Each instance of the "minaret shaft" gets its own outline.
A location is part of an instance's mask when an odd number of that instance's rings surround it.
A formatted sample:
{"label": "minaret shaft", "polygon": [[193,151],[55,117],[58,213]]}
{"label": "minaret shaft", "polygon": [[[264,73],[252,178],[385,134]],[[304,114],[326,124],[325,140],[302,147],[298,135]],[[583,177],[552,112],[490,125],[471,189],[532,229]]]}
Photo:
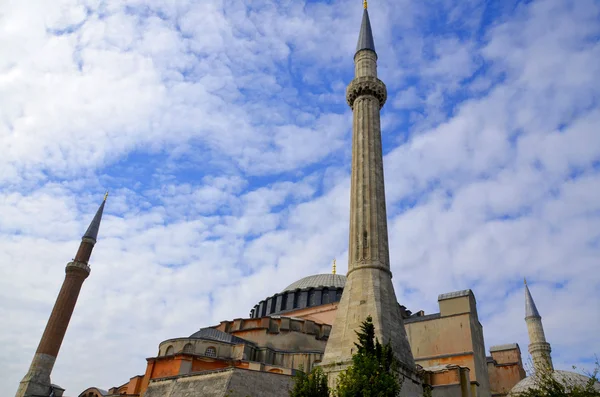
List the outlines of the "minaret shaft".
{"label": "minaret shaft", "polygon": [[61,346],[84,280],[87,278],[89,273],[85,270],[71,264],[67,265],[65,278],[49,319],[37,350],[36,353],[43,354],[47,354],[55,357],[57,356]]}
{"label": "minaret shaft", "polygon": [[83,283],[89,275],[90,271],[88,264],[96,240],[105,202],[105,200],[101,205],[88,229],[83,237],[74,260],[68,263],[65,270],[65,278],[29,369],[19,386],[16,397],[49,396],[52,390],[50,377],[78,298]]}
{"label": "minaret shaft", "polygon": [[351,185],[351,199],[349,253],[349,273],[362,266],[378,266],[389,270],[389,255],[383,169],[380,126],[379,100],[373,96],[367,95],[356,99],[354,103],[353,128],[353,151]]}
{"label": "minaret shaft", "polygon": [[333,386],[339,373],[349,366],[356,351],[357,331],[368,316],[372,317],[377,339],[382,343],[389,343],[400,364],[401,375],[407,380],[402,389],[402,396],[420,395],[422,391],[415,373],[415,365],[403,322],[400,307],[395,295],[390,267],[381,132],[380,111],[387,98],[386,85],[377,78],[377,61],[368,13],[365,8],[355,58],[355,77],[346,90],[347,103],[353,111],[352,159],[348,269],[346,284],[336,312],[336,316],[321,365],[329,377],[329,383]]}

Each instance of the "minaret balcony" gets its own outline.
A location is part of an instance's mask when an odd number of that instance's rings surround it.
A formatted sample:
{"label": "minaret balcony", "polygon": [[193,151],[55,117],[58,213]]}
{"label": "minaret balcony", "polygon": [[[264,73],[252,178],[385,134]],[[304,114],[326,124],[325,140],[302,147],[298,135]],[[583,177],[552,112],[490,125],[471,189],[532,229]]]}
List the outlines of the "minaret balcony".
{"label": "minaret balcony", "polygon": [[376,77],[368,76],[354,78],[348,86],[346,92],[347,104],[353,109],[355,100],[359,97],[365,95],[370,95],[378,99],[380,110],[386,102],[387,96],[387,90],[385,84]]}
{"label": "minaret balcony", "polygon": [[88,274],[91,272],[91,268],[85,263],[78,261],[72,261],[67,264],[66,269],[67,272],[72,269],[80,269],[84,271]]}

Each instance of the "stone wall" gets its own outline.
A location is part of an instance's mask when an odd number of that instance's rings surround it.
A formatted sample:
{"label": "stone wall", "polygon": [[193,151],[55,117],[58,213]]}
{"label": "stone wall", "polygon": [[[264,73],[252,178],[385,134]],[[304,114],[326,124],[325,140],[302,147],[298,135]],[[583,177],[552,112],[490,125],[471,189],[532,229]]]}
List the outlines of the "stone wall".
{"label": "stone wall", "polygon": [[236,368],[186,376],[159,379],[151,381],[144,397],[264,397],[279,397],[287,395],[287,390],[292,387],[292,376],[286,375],[240,369]]}
{"label": "stone wall", "polygon": [[490,351],[491,355],[487,361],[491,392],[493,397],[497,397],[506,396],[517,383],[526,377],[526,374],[522,363],[521,352],[517,343],[497,346],[491,346]]}
{"label": "stone wall", "polygon": [[424,367],[453,364],[471,369],[470,378],[472,385],[471,396],[476,397],[490,397],[489,377],[487,370],[483,330],[478,318],[475,298],[471,290],[465,290],[439,295],[438,300],[440,313],[430,315],[413,317],[404,320],[408,338],[416,363]]}

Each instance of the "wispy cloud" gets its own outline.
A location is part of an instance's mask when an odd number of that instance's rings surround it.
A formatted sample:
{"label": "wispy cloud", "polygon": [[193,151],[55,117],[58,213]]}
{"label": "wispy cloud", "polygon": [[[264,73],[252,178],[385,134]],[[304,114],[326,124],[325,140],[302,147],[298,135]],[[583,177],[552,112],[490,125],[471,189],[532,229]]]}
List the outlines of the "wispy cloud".
{"label": "wispy cloud", "polygon": [[[0,314],[7,324],[0,332],[2,372],[0,390],[12,394],[27,368],[62,280],[62,273],[106,188],[112,190],[92,264],[52,378],[74,394],[91,385],[111,387],[145,370],[145,357],[154,356],[159,342],[226,319],[245,316],[256,302],[303,276],[329,271],[332,258],[343,264],[347,255],[351,115],[343,92],[353,73],[352,58],[362,8],[342,2],[170,2],[166,3],[62,1],[58,4],[11,2],[0,17],[0,232]],[[505,2],[500,6],[481,1],[383,2],[370,9],[379,57],[380,76],[388,86],[389,100],[383,112],[385,164],[392,266],[399,301],[413,310],[435,311],[437,294],[467,287],[475,290],[487,345],[517,341],[526,355],[527,336],[523,316],[522,277],[528,277],[559,367],[585,363],[598,352],[600,277],[594,271],[600,251],[600,138],[596,132],[599,121],[599,5],[593,1],[540,0]]]}

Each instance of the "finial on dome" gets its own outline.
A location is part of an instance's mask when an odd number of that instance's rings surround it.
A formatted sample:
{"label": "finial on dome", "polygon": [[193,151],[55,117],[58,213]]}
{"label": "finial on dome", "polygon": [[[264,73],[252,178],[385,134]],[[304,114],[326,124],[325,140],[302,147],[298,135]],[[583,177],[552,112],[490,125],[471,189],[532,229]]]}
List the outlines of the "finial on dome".
{"label": "finial on dome", "polygon": [[332,270],[332,274],[334,274],[335,276],[336,272],[336,259],[333,260]]}

